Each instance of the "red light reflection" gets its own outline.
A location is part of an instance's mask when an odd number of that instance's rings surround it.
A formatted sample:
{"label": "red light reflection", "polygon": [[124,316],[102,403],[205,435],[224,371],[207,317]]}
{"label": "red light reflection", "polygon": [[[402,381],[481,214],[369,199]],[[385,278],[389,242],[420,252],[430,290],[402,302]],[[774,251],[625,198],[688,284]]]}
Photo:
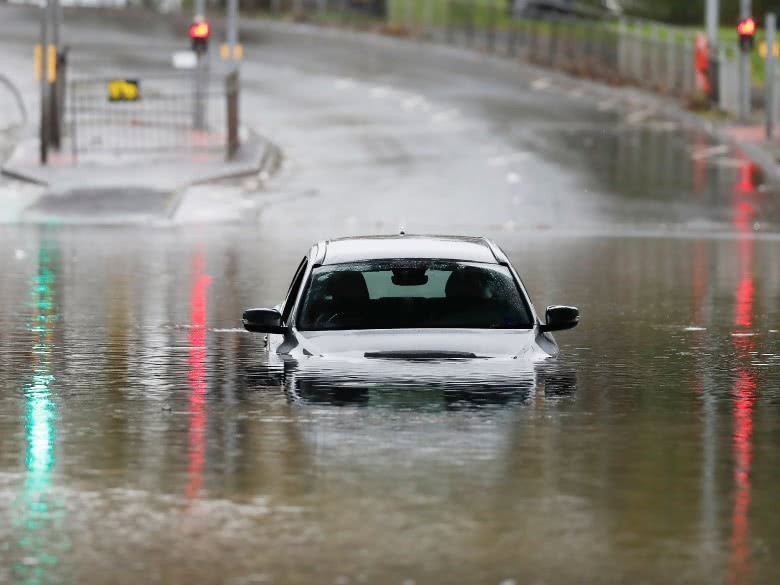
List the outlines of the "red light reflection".
{"label": "red light reflection", "polygon": [[188,478],[187,497],[193,499],[199,496],[202,480],[206,446],[205,438],[207,417],[205,403],[207,389],[206,370],[207,348],[207,294],[211,279],[205,272],[203,253],[198,253],[193,260],[193,267],[192,287],[190,297],[190,318],[191,328],[189,336],[189,369],[188,380],[190,388],[189,399],[190,415],[188,433]]}
{"label": "red light reflection", "polygon": [[752,493],[751,477],[753,444],[753,410],[756,397],[757,382],[750,368],[751,353],[755,350],[755,341],[748,335],[753,324],[755,290],[754,273],[754,240],[752,228],[757,208],[745,198],[756,192],[752,181],[753,165],[746,162],[740,168],[740,177],[735,187],[734,212],[734,224],[738,233],[738,259],[739,271],[735,296],[735,329],[734,345],[737,362],[736,380],[734,390],[734,430],[732,447],[734,458],[734,499],[731,518],[732,522],[729,571],[730,581],[733,585],[746,585],[751,581],[750,534],[749,518]]}

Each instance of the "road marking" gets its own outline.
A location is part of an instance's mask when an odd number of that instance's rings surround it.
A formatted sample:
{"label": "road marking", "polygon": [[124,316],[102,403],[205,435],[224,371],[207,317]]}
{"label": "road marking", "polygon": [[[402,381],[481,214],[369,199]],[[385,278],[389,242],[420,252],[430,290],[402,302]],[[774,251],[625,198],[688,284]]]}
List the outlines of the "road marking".
{"label": "road marking", "polygon": [[646,109],[633,112],[626,117],[626,121],[630,124],[634,125],[639,124],[643,122],[655,114],[655,110],[651,108]]}
{"label": "road marking", "polygon": [[652,130],[662,132],[669,132],[676,131],[679,127],[677,123],[670,121],[655,121],[648,124],[647,127]]}
{"label": "road marking", "polygon": [[432,117],[433,123],[443,123],[448,122],[456,118],[459,114],[458,109],[451,109],[436,113]]}
{"label": "road marking", "polygon": [[353,79],[349,78],[338,78],[334,83],[334,85],[337,89],[342,90],[348,89],[353,87],[357,84]]}
{"label": "road marking", "polygon": [[605,112],[614,109],[619,103],[620,99],[617,97],[611,97],[601,102],[597,106],[597,110],[601,112]]}
{"label": "road marking", "polygon": [[403,109],[408,110],[413,110],[418,108],[424,105],[426,100],[421,96],[413,96],[411,97],[407,97],[401,101],[401,105]]}
{"label": "road marking", "polygon": [[510,184],[516,184],[520,182],[520,177],[517,173],[513,172],[508,172],[506,176],[506,181]]}
{"label": "road marking", "polygon": [[513,161],[518,161],[527,159],[529,157],[529,153],[520,151],[521,152],[514,152],[506,154],[500,154],[490,157],[487,161],[488,165],[493,167],[504,166]]}
{"label": "road marking", "polygon": [[534,80],[531,84],[531,89],[535,91],[539,91],[547,89],[551,87],[550,79],[545,78],[539,78],[541,79]]}
{"label": "road marking", "polygon": [[370,93],[373,98],[381,99],[387,97],[391,94],[391,89],[385,86],[377,86],[372,88]]}

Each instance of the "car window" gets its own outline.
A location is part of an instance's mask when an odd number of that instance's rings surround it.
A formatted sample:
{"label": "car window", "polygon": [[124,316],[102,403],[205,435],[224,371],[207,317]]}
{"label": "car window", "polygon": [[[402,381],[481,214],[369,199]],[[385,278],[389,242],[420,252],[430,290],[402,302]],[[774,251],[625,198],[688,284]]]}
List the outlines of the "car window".
{"label": "car window", "polygon": [[293,307],[307,267],[307,258],[304,257],[298,267],[286,296],[282,313],[282,321],[286,323],[289,317]]}
{"label": "car window", "polygon": [[385,260],[360,263],[351,263],[318,267],[313,270],[297,324],[300,330],[392,329],[401,328],[460,328],[493,329],[532,328],[530,310],[509,269],[502,265],[429,260]]}

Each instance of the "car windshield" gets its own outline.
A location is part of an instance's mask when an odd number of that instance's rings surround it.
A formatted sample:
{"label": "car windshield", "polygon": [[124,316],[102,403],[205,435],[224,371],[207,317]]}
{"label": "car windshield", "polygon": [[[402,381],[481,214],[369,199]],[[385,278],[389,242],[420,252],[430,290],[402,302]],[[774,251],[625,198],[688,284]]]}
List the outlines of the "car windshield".
{"label": "car windshield", "polygon": [[306,331],[419,328],[527,329],[533,327],[529,309],[508,268],[500,265],[430,260],[387,260],[316,267],[313,271],[297,322],[298,329]]}

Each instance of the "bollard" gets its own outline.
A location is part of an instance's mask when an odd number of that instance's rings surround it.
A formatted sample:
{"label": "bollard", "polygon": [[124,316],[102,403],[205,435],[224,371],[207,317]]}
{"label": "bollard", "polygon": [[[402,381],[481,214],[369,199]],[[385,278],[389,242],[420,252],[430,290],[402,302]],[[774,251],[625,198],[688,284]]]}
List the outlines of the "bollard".
{"label": "bollard", "polygon": [[227,121],[227,159],[232,160],[235,156],[240,145],[239,136],[239,81],[238,72],[234,70],[226,76],[226,85],[225,89],[226,93]]}

